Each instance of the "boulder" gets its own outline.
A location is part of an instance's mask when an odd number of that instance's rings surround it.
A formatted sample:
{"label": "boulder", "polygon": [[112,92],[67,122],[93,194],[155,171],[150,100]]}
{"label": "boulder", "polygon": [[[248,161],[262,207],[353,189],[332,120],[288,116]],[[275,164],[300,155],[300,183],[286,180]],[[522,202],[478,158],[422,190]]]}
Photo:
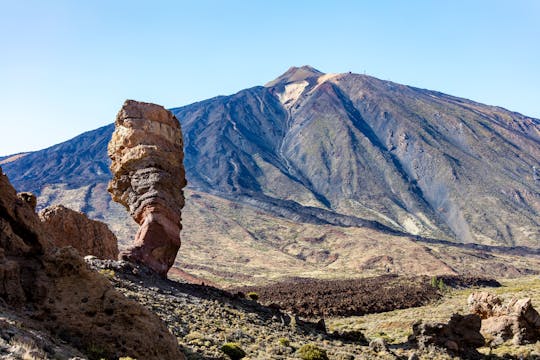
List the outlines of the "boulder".
{"label": "boulder", "polygon": [[101,259],[109,259],[114,260],[118,258],[119,251],[116,237],[105,223],[89,219],[86,215],[63,206],[64,205],[56,205],[43,210],[39,213],[39,217],[45,228],[49,233],[54,241],[54,245],[58,247],[73,246],[82,256],[93,255]]}
{"label": "boulder", "polygon": [[121,295],[104,276],[89,269],[77,252],[71,247],[57,248],[53,245],[55,241],[41,223],[30,202],[25,201],[19,197],[0,168],[0,301],[3,313],[14,314],[22,323],[21,327],[47,333],[70,344],[91,358],[118,358],[124,356],[140,359],[184,359],[178,347],[176,339],[158,317],[139,304]]}
{"label": "boulder", "polygon": [[413,325],[413,333],[409,340],[417,344],[420,349],[424,349],[431,345],[444,348],[455,354],[472,358],[478,356],[476,349],[484,345],[485,341],[480,332],[481,326],[481,319],[477,314],[462,315],[454,313],[447,324],[439,323],[430,323],[418,322]]}
{"label": "boulder", "polygon": [[481,331],[484,336],[490,340],[491,345],[497,345],[510,340],[516,345],[529,343],[533,343],[540,340],[540,316],[533,306],[530,298],[525,298],[521,299],[513,298],[503,304],[502,300],[496,296],[486,292],[472,293],[468,299],[469,307],[472,313],[478,314],[483,318]]}
{"label": "boulder", "polygon": [[486,292],[476,292],[478,293],[473,293],[468,297],[467,302],[471,313],[479,315],[482,319],[486,319],[493,316],[497,315],[501,310],[502,302],[500,298],[490,293]]}
{"label": "boulder", "polygon": [[142,263],[164,277],[174,262],[180,246],[181,210],[184,205],[183,189],[186,183],[183,161],[183,142],[180,124],[173,114],[159,105],[127,100],[118,114],[115,124],[115,129],[108,147],[108,154],[112,161],[110,168],[113,174],[109,187],[113,200],[125,206],[140,227],[131,246],[120,254],[122,259]]}

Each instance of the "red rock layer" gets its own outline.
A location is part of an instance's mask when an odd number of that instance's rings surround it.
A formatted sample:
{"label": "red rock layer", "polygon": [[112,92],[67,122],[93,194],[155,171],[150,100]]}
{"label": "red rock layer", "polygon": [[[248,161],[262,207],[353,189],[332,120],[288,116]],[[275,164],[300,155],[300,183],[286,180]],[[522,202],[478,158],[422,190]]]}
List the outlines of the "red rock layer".
{"label": "red rock layer", "polygon": [[183,162],[183,142],[180,124],[173,114],[159,105],[127,100],[118,114],[115,124],[115,129],[108,147],[108,154],[112,161],[111,166],[113,178],[109,184],[109,190],[113,199],[126,207],[131,215],[140,226],[132,246],[120,254],[122,258],[144,264],[164,277],[173,264],[180,246],[181,210],[184,205],[183,188],[186,184]]}

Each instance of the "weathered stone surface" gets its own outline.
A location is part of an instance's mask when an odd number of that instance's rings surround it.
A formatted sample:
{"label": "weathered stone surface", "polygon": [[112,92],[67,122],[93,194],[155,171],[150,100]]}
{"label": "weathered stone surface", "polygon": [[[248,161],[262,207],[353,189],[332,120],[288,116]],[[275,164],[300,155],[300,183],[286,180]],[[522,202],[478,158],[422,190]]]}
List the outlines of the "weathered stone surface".
{"label": "weathered stone surface", "polygon": [[540,340],[540,315],[533,307],[530,298],[517,299],[513,298],[503,304],[502,300],[496,296],[486,292],[472,293],[468,299],[469,307],[472,313],[478,314],[483,318],[481,331],[484,336],[489,339],[492,345],[497,345],[509,340],[518,345],[528,343],[533,343]]}
{"label": "weathered stone surface", "polygon": [[62,339],[92,358],[118,358],[125,355],[140,359],[183,359],[176,341],[158,317],[139,304],[126,298],[116,291],[107,279],[88,268],[76,251],[72,247],[60,248],[54,247],[49,233],[45,230],[31,204],[19,198],[0,168],[0,304],[5,304],[2,313],[14,313],[24,324],[25,328],[47,333]]}
{"label": "weathered stone surface", "polygon": [[476,293],[472,293],[467,300],[470,311],[475,314],[479,315],[482,319],[486,319],[495,315],[500,312],[502,304],[501,299],[494,295],[490,293],[486,292],[480,292]]}
{"label": "weathered stone surface", "polygon": [[438,347],[442,347],[456,354],[467,356],[467,358],[474,358],[478,355],[476,348],[483,346],[485,342],[483,337],[480,332],[481,324],[481,320],[479,316],[475,314],[464,315],[454,314],[447,324],[437,323],[428,323],[418,322],[413,325],[413,333],[409,340],[415,342],[421,350],[430,345],[434,345]]}
{"label": "weathered stone surface", "polygon": [[17,194],[18,197],[25,202],[27,202],[35,211],[35,209],[37,205],[37,199],[35,195],[29,192],[21,192]]}
{"label": "weathered stone surface", "polygon": [[173,264],[180,246],[181,210],[184,205],[183,188],[186,184],[183,162],[183,142],[180,124],[173,114],[159,105],[127,100],[118,114],[115,124],[115,129],[108,147],[108,154],[112,161],[110,168],[114,176],[109,185],[109,190],[113,199],[126,207],[134,219],[140,226],[132,246],[121,254],[121,258],[142,263],[164,276]]}
{"label": "weathered stone surface", "polygon": [[92,255],[102,259],[117,259],[119,252],[116,236],[112,232],[107,225],[101,222],[89,219],[85,214],[78,212],[61,205],[57,205],[44,209],[39,213],[39,217],[46,229],[52,237],[55,246],[60,247],[71,246],[78,250],[81,256]]}

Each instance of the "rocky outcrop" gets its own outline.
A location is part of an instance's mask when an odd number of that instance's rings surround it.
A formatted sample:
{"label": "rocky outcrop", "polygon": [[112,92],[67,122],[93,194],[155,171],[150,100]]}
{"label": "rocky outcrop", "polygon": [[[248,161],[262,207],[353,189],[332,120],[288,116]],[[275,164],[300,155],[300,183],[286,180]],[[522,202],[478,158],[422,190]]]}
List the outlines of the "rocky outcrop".
{"label": "rocky outcrop", "polygon": [[93,255],[102,259],[117,259],[119,252],[116,236],[110,230],[107,225],[101,222],[89,219],[86,215],[68,208],[62,205],[56,205],[45,209],[40,212],[39,217],[45,228],[51,235],[55,246],[59,247],[72,246],[83,256],[88,255]]}
{"label": "rocky outcrop", "polygon": [[109,190],[113,199],[126,207],[134,219],[140,226],[132,246],[120,254],[123,259],[142,263],[164,277],[173,264],[180,246],[181,210],[184,205],[183,188],[186,184],[183,162],[183,142],[180,124],[173,114],[159,105],[127,100],[118,114],[115,124],[115,129],[108,147],[108,154],[112,161],[110,168],[114,176],[109,185]]}
{"label": "rocky outcrop", "polygon": [[34,329],[39,332],[45,332],[70,344],[91,358],[115,358],[126,356],[141,359],[183,359],[175,339],[156,315],[137,303],[124,297],[114,289],[108,280],[96,272],[90,270],[73,248],[55,248],[53,240],[41,223],[31,204],[19,198],[0,168],[0,302],[2,306],[2,314],[11,313],[16,314],[26,329]]}
{"label": "rocky outcrop", "polygon": [[35,209],[37,205],[37,199],[35,195],[29,192],[21,192],[16,195],[21,199],[21,200],[27,203],[35,210]]}
{"label": "rocky outcrop", "polygon": [[413,325],[413,333],[410,337],[409,340],[417,344],[420,349],[424,349],[431,345],[445,348],[455,354],[465,356],[465,358],[475,358],[478,354],[476,349],[484,345],[485,341],[480,332],[481,324],[481,320],[479,316],[474,314],[464,315],[454,314],[447,324],[418,322]]}
{"label": "rocky outcrop", "polygon": [[521,299],[513,298],[506,303],[496,296],[486,292],[472,293],[468,299],[469,307],[472,313],[478,314],[483,319],[481,331],[484,336],[489,339],[492,345],[498,345],[506,341],[511,340],[515,345],[519,345],[529,343],[533,343],[540,340],[540,314],[533,308],[530,297]]}

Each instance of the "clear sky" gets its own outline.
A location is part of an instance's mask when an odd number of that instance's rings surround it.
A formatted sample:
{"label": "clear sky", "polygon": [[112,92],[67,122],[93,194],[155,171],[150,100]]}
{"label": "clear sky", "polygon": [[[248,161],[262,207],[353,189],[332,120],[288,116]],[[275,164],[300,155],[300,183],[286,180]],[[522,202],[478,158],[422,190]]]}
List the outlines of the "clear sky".
{"label": "clear sky", "polygon": [[358,72],[409,85],[441,91],[540,118],[540,0],[515,0],[361,1],[271,0],[222,1],[48,0],[0,0],[0,155],[44,148],[112,122],[123,101],[128,98],[159,103],[167,107],[176,107],[215,96],[231,94],[245,88],[263,84],[284,72],[291,66],[311,65],[324,72]]}

